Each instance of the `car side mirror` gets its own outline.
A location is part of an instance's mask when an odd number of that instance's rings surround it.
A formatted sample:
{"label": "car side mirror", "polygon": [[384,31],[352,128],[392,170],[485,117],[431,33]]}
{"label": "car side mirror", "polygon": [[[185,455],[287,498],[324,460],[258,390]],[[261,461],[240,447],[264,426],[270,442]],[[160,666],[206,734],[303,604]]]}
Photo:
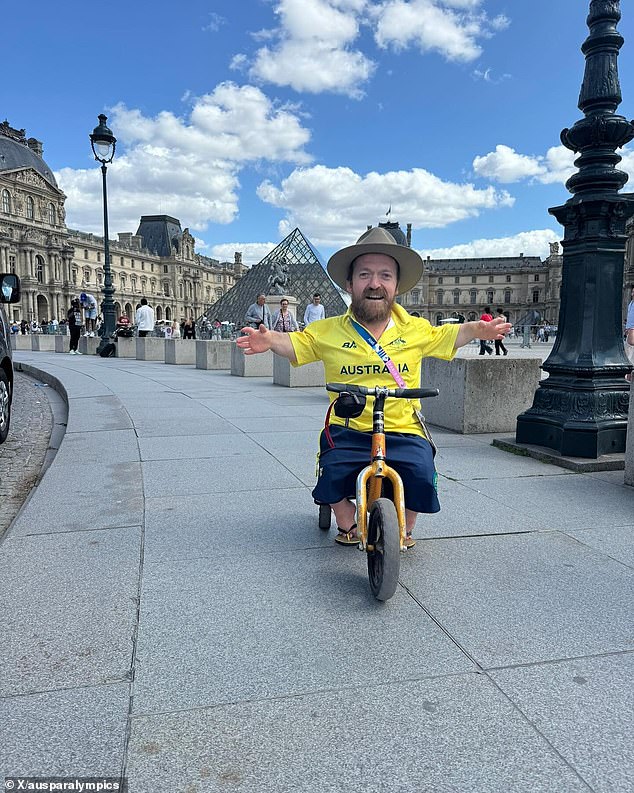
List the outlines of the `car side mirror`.
{"label": "car side mirror", "polygon": [[13,274],[0,274],[0,302],[5,303],[15,303],[19,302],[21,298],[20,289],[20,281],[17,275]]}

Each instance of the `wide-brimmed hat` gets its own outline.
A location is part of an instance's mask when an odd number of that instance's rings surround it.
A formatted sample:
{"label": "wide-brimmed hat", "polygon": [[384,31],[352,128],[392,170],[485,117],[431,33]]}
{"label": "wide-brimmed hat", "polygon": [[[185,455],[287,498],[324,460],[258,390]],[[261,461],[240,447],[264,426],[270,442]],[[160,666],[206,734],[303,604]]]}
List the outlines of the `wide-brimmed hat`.
{"label": "wide-brimmed hat", "polygon": [[369,253],[376,253],[385,254],[391,257],[398,263],[400,270],[397,294],[401,294],[410,290],[417,284],[423,274],[424,267],[423,260],[417,252],[407,246],[399,245],[388,231],[381,227],[373,227],[362,234],[354,245],[342,249],[334,254],[327,263],[327,271],[334,282],[343,289],[347,289],[347,278],[351,262],[359,256]]}

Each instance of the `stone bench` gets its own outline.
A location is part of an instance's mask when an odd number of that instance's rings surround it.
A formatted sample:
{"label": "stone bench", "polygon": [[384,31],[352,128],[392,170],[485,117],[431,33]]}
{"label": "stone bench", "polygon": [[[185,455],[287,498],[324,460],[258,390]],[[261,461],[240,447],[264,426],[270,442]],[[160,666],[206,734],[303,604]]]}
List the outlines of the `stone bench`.
{"label": "stone bench", "polygon": [[321,361],[310,363],[300,367],[292,366],[289,360],[281,356],[274,354],[273,369],[273,382],[275,384],[287,387],[321,387],[325,386],[325,376],[323,364]]}
{"label": "stone bench", "polygon": [[541,376],[540,359],[534,358],[489,357],[457,358],[450,362],[429,358],[423,360],[421,376],[421,387],[439,388],[439,397],[422,400],[422,411],[429,423],[464,434],[508,432],[515,433],[517,416],[530,407]]}
{"label": "stone bench", "polygon": [[196,363],[196,341],[192,339],[182,339],[165,339],[165,363],[175,365],[192,365]]}
{"label": "stone bench", "polygon": [[625,455],[625,478],[624,480],[626,485],[634,486],[634,387],[630,385],[629,415]]}
{"label": "stone bench", "polygon": [[79,340],[78,348],[79,352],[85,355],[96,355],[97,348],[101,340],[99,337],[90,337],[82,336]]}
{"label": "stone bench", "polygon": [[135,342],[136,360],[147,361],[156,361],[165,362],[165,338],[150,336],[144,337],[136,337]]}
{"label": "stone bench", "polygon": [[270,350],[265,353],[253,355],[245,355],[243,350],[237,346],[236,342],[232,342],[231,357],[231,375],[243,377],[267,377],[271,378],[273,373],[273,354]]}
{"label": "stone bench", "polygon": [[56,335],[55,338],[55,353],[68,353],[70,348],[70,336],[66,335]]}
{"label": "stone bench", "polygon": [[196,356],[195,363],[197,369],[220,370],[231,370],[232,347],[235,343],[230,340],[196,340]]}

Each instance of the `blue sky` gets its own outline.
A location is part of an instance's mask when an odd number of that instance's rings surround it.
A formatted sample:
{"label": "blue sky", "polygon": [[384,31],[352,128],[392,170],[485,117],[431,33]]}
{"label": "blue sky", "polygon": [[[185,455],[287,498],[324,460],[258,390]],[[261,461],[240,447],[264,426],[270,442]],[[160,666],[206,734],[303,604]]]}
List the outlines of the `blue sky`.
{"label": "blue sky", "polygon": [[[513,255],[547,255],[548,242],[561,237],[560,227],[546,210],[570,197],[563,183],[573,170],[572,155],[559,144],[559,132],[582,116],[576,106],[585,63],[579,48],[587,35],[588,0],[238,0],[183,0],[178,4],[112,1],[100,12],[95,4],[66,0],[62,3],[10,3],[3,11],[3,56],[13,75],[2,86],[2,116],[44,143],[45,157],[67,195],[67,225],[101,234],[101,180],[87,137],[104,111],[118,140],[117,155],[109,170],[110,233],[136,230],[140,214],[173,214],[198,238],[198,251],[225,259],[242,249],[246,263],[255,263],[297,224],[324,256],[356,239],[366,226],[383,220],[390,204],[394,220],[413,223],[413,247],[431,257]],[[626,39],[618,62],[624,101],[618,112],[634,117],[634,9],[624,2],[619,30]],[[624,150],[623,169],[634,174],[634,146]]]}

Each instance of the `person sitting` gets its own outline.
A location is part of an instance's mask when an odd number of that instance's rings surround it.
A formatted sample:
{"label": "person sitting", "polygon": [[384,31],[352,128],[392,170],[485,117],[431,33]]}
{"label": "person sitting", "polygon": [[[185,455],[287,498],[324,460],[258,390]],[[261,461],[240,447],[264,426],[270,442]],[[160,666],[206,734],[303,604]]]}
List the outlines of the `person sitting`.
{"label": "person sitting", "polygon": [[[345,315],[328,318],[310,325],[302,332],[280,333],[260,324],[259,328],[244,327],[236,343],[248,355],[272,351],[298,366],[321,360],[324,364],[326,382],[348,382],[356,385],[417,388],[421,387],[421,363],[424,356],[451,360],[459,348],[475,339],[495,340],[503,338],[511,326],[500,318],[433,327],[426,319],[412,316],[395,301],[396,296],[411,290],[423,277],[423,261],[417,252],[406,246],[399,245],[386,230],[375,227],[365,232],[356,243],[337,252],[328,261],[327,270],[332,280],[351,296],[351,304]],[[370,400],[358,417],[346,419],[333,416],[327,432],[321,433],[317,484],[312,494],[316,503],[331,505],[338,527],[337,543],[356,546],[355,504],[348,499],[356,490],[357,475],[369,462],[372,433],[372,407]],[[419,417],[420,401],[393,400],[386,405],[385,422],[391,466],[398,472],[404,482],[406,515],[406,545],[411,548],[415,543],[412,535],[418,512],[434,513],[440,510],[432,448]],[[330,393],[331,403],[337,395]]]}

